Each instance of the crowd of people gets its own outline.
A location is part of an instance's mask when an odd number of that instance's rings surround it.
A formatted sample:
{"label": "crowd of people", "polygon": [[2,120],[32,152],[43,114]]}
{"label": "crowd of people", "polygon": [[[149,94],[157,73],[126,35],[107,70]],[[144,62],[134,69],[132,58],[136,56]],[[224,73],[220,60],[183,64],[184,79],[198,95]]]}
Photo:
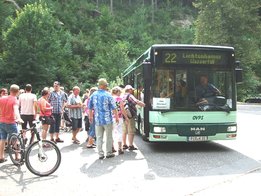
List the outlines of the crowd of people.
{"label": "crowd of people", "polygon": [[[134,89],[131,85],[127,85],[123,88],[117,86],[109,90],[107,80],[103,78],[98,80],[98,87],[94,87],[86,90],[82,97],[80,95],[81,89],[75,85],[69,95],[65,92],[58,81],[53,82],[53,87],[45,88],[41,91],[41,96],[38,100],[37,97],[32,91],[32,84],[27,84],[24,90],[20,89],[18,85],[14,84],[10,86],[9,95],[7,89],[3,88],[0,91],[0,163],[5,162],[4,151],[5,145],[9,134],[18,132],[17,127],[17,123],[22,123],[22,130],[33,125],[33,121],[38,118],[42,123],[42,139],[47,139],[48,133],[50,140],[55,143],[64,142],[60,135],[60,129],[64,128],[65,124],[62,117],[66,109],[68,110],[69,118],[71,123],[72,133],[72,143],[77,145],[81,143],[78,137],[78,133],[83,129],[87,130],[86,148],[97,148],[99,159],[110,158],[114,157],[116,152],[123,155],[125,149],[133,150],[137,150],[133,143],[135,130],[135,118],[137,114],[136,104],[142,107],[146,106],[143,102],[135,98],[134,94]],[[133,114],[130,118],[127,109],[131,109]],[[106,139],[105,147],[103,147],[104,136]],[[126,108],[127,102],[129,108]]]}

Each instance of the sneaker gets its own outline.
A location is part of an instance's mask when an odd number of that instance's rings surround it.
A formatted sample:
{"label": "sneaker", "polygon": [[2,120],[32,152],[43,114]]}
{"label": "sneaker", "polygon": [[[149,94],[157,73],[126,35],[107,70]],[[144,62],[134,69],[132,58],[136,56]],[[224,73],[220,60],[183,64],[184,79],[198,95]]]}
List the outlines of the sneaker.
{"label": "sneaker", "polygon": [[54,141],[57,143],[63,143],[64,141],[59,138],[58,138]]}
{"label": "sneaker", "polygon": [[111,158],[115,157],[115,154],[110,154],[105,157],[107,158]]}
{"label": "sneaker", "polygon": [[104,155],[100,155],[99,158],[100,160],[104,159],[105,156]]}
{"label": "sneaker", "polygon": [[129,146],[129,150],[139,150],[137,148],[132,145],[133,146]]}
{"label": "sneaker", "polygon": [[124,150],[129,148],[128,147],[127,145],[123,145],[123,148]]}

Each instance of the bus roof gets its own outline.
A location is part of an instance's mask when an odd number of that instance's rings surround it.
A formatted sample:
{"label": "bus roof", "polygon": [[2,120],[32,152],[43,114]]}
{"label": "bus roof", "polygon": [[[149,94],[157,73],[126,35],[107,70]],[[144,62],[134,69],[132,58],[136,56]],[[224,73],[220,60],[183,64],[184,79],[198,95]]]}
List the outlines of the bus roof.
{"label": "bus roof", "polygon": [[149,48],[138,58],[123,72],[123,76],[127,75],[128,74],[135,69],[141,65],[145,60],[150,60],[151,50],[160,49],[202,49],[215,50],[230,51],[234,51],[234,49],[233,47],[225,46],[204,45],[200,45],[184,44],[154,44]]}
{"label": "bus roof", "polygon": [[215,49],[228,50],[232,50],[233,52],[234,48],[232,47],[226,46],[222,46],[206,45],[200,45],[184,44],[155,44],[150,47],[150,48],[167,49],[197,49],[195,48],[202,49]]}

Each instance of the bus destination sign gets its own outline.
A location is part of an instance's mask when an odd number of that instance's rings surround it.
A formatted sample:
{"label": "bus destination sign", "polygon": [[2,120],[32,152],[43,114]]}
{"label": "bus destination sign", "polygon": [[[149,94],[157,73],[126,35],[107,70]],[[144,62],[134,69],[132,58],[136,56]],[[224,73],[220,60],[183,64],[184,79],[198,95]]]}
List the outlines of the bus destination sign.
{"label": "bus destination sign", "polygon": [[185,51],[179,50],[173,51],[167,50],[169,51],[162,51],[162,60],[161,64],[170,65],[185,65],[183,64],[190,65],[227,65],[228,63],[228,55],[229,53],[220,52],[216,51],[193,51],[183,50]]}

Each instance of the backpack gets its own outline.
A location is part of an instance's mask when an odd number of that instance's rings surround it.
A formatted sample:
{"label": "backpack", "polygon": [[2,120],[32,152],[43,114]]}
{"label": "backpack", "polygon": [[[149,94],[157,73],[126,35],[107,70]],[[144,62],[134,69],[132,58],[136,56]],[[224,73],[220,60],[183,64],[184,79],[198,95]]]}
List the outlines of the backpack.
{"label": "backpack", "polygon": [[126,112],[129,119],[136,117],[137,114],[135,104],[134,104],[130,101],[129,100],[130,94],[128,94],[124,102],[124,107]]}

